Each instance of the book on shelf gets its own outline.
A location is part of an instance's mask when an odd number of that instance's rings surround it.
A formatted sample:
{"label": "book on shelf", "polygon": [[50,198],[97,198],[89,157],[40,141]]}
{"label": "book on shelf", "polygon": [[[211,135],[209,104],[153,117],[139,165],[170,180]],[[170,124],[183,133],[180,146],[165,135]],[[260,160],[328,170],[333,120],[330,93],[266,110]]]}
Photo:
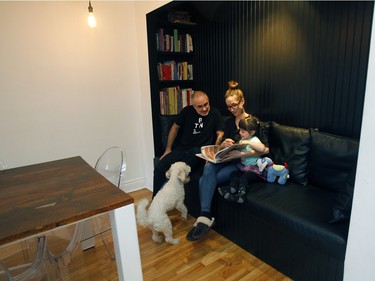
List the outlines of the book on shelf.
{"label": "book on shelf", "polygon": [[163,28],[159,28],[158,30],[157,37],[157,50],[164,51],[165,51],[165,45],[164,30]]}
{"label": "book on shelf", "polygon": [[173,34],[174,42],[173,40],[174,46],[172,47],[174,47],[173,51],[175,52],[179,52],[180,50],[178,44],[179,35],[177,34],[179,34],[177,29],[174,29],[173,33],[174,35]]}
{"label": "book on shelf", "polygon": [[164,88],[159,91],[160,105],[160,115],[173,115],[177,114],[186,106],[191,105],[191,96],[194,91],[190,88],[185,88],[181,89],[178,85],[174,87],[168,87]]}
{"label": "book on shelf", "polygon": [[233,144],[232,146],[226,147],[218,145],[209,145],[201,147],[201,153],[195,155],[197,156],[208,161],[212,163],[220,163],[227,162],[233,160],[233,156],[232,158],[230,151],[231,152],[235,150],[241,150],[247,146],[247,144]]}
{"label": "book on shelf", "polygon": [[188,64],[187,69],[187,79],[189,80],[193,80],[193,66],[192,64]]}
{"label": "book on shelf", "polygon": [[186,48],[188,53],[191,52],[193,52],[193,43],[192,36],[190,34],[186,34]]}
{"label": "book on shelf", "polygon": [[182,76],[182,80],[188,80],[188,64],[185,60],[185,62],[181,62]]}

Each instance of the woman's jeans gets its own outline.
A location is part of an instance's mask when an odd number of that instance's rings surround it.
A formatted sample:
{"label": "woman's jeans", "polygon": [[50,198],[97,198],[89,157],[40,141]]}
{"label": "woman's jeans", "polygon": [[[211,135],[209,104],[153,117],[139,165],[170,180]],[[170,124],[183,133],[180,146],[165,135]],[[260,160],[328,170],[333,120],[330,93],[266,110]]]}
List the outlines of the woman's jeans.
{"label": "woman's jeans", "polygon": [[203,175],[201,177],[199,181],[200,202],[201,206],[201,212],[206,212],[210,213],[212,200],[217,184],[220,184],[229,181],[231,173],[238,170],[237,166],[237,162],[233,162],[216,164],[210,163],[206,163],[204,167]]}

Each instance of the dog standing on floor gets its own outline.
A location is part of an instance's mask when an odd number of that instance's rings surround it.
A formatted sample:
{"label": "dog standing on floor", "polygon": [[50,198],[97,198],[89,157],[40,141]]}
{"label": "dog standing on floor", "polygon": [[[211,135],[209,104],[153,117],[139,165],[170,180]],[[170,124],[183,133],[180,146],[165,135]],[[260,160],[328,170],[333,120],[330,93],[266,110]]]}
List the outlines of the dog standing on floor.
{"label": "dog standing on floor", "polygon": [[137,210],[137,222],[144,227],[149,227],[152,231],[152,238],[155,242],[160,243],[163,241],[163,237],[158,233],[163,232],[165,239],[165,241],[171,244],[179,244],[179,238],[173,238],[172,224],[168,216],[167,212],[176,208],[177,210],[181,212],[181,217],[187,220],[187,209],[184,203],[185,192],[184,189],[184,184],[189,181],[189,174],[192,168],[183,162],[177,162],[172,164],[170,168],[166,173],[166,177],[169,179],[160,191],[155,196],[148,210],[145,209],[148,204],[148,199],[143,199],[138,203]]}

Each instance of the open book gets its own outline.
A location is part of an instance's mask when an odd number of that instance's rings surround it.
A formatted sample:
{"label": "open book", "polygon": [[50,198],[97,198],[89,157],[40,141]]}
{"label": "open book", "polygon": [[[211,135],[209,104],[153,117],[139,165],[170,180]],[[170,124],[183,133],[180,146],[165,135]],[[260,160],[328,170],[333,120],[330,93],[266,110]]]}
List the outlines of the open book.
{"label": "open book", "polygon": [[195,155],[197,156],[213,163],[220,163],[229,161],[233,159],[230,155],[230,152],[234,150],[241,150],[247,146],[249,144],[234,144],[234,145],[227,147],[222,146],[218,145],[210,145],[201,147],[201,153]]}

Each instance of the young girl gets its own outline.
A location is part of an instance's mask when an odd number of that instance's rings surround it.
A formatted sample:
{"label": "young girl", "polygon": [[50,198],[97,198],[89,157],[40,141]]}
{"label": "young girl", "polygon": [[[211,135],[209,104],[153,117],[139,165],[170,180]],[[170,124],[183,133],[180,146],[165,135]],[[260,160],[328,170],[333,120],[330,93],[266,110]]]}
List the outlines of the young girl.
{"label": "young girl", "polygon": [[[241,158],[241,162],[237,166],[239,170],[232,173],[231,176],[230,187],[223,187],[219,188],[219,193],[224,196],[224,198],[230,201],[234,201],[240,203],[244,203],[245,196],[248,190],[248,177],[253,172],[258,174],[261,177],[263,177],[262,172],[265,167],[258,167],[257,162],[260,157],[253,156],[251,157],[245,157]],[[239,133],[241,137],[240,144],[248,144],[242,151],[243,152],[253,151],[258,152],[262,152],[265,150],[265,146],[255,134],[258,132],[259,126],[259,120],[255,117],[250,116],[250,117],[240,120],[239,125]]]}

